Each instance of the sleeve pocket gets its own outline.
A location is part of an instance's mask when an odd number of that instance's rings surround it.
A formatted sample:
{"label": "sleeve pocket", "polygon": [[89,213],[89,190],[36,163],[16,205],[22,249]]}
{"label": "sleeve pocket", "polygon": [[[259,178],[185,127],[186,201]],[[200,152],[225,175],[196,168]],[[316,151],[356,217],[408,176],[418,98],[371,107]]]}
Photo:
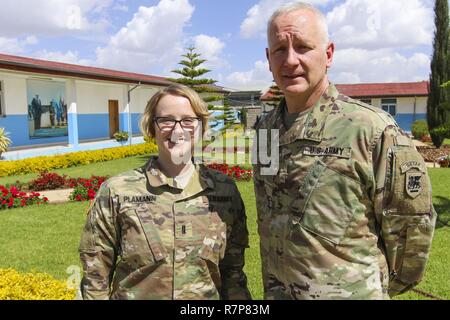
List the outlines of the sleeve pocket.
{"label": "sleeve pocket", "polygon": [[416,225],[412,225],[407,228],[406,241],[404,255],[401,270],[399,273],[399,278],[403,283],[412,284],[416,284],[421,280],[425,271],[425,268],[432,240],[433,232],[433,227],[428,224],[420,224]]}

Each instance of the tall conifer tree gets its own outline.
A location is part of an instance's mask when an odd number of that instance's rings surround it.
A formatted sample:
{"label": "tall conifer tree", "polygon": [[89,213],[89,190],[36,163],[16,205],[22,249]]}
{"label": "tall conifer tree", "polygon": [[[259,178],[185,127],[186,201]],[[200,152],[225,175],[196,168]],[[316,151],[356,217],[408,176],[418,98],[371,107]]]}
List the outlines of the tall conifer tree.
{"label": "tall conifer tree", "polygon": [[[202,99],[208,104],[208,109],[210,112],[221,111],[221,114],[213,117],[210,122],[211,128],[216,128],[223,120],[224,124],[223,130],[224,130],[231,126],[234,122],[234,113],[224,99],[213,86],[217,81],[203,76],[211,71],[211,70],[199,67],[208,60],[202,59],[200,54],[195,51],[195,47],[188,47],[186,53],[182,55],[183,59],[178,64],[184,67],[171,71],[182,76],[179,78],[173,78],[169,80],[185,85],[191,88],[201,95]],[[225,103],[221,106],[217,106],[210,104],[217,101],[222,101]]]}
{"label": "tall conifer tree", "polygon": [[434,145],[438,148],[443,144],[444,137],[437,129],[441,128],[445,123],[449,121],[448,111],[445,105],[449,98],[449,90],[441,85],[450,80],[450,37],[449,14],[449,9],[448,0],[436,0],[434,9],[435,13],[435,35],[433,45],[433,55],[431,65],[430,83],[429,84],[430,91],[427,106],[427,120],[430,132]]}

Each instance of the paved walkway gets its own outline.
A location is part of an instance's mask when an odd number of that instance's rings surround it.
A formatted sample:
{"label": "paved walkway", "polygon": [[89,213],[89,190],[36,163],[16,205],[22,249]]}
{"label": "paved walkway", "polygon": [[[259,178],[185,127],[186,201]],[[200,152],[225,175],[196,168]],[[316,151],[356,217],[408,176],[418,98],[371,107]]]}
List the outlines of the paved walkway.
{"label": "paved walkway", "polygon": [[69,196],[73,190],[74,189],[60,189],[62,190],[57,190],[39,191],[42,197],[47,197],[49,201],[49,203],[61,203],[68,202],[69,200]]}

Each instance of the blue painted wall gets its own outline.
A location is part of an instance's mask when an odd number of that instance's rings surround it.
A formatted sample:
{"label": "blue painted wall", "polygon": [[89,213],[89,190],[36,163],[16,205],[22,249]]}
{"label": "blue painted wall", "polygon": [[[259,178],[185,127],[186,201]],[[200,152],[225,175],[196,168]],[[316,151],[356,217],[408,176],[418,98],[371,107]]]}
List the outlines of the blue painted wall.
{"label": "blue painted wall", "polygon": [[396,114],[395,118],[400,127],[405,131],[411,132],[411,127],[414,122],[414,121],[421,120],[426,120],[426,114],[416,114],[414,117],[414,114]]}
{"label": "blue painted wall", "polygon": [[[141,133],[140,128],[140,122],[142,114],[138,113],[132,113],[131,116],[131,122],[133,134],[139,134]],[[125,113],[120,113],[119,127],[121,131],[128,131],[128,115]]]}
{"label": "blue painted wall", "polygon": [[109,114],[78,114],[78,132],[79,140],[92,139],[98,139],[102,138],[109,139]]}
{"label": "blue painted wall", "polygon": [[0,117],[0,127],[5,128],[5,131],[9,133],[9,136],[12,142],[10,147],[14,147],[28,145],[32,145],[45,144],[59,142],[68,142],[68,136],[61,137],[45,138],[34,138],[30,139],[29,134],[28,119],[28,115],[8,115],[5,117]]}

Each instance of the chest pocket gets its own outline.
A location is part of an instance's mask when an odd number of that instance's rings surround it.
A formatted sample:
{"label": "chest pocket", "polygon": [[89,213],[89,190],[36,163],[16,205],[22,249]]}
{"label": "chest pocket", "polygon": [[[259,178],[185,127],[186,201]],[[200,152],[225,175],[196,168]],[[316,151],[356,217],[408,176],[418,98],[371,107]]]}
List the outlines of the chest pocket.
{"label": "chest pocket", "polygon": [[227,235],[227,226],[225,222],[221,218],[218,211],[222,210],[222,206],[218,205],[211,205],[205,204],[206,208],[205,209],[209,211],[208,216],[206,228],[201,246],[199,250],[199,256],[203,259],[213,263],[216,266],[218,266],[221,259],[223,259],[225,251]]}
{"label": "chest pocket", "polygon": [[122,214],[122,233],[121,240],[122,258],[134,269],[144,266],[154,265],[162,261],[167,258],[168,254],[160,237],[160,232],[156,225],[152,216],[147,206],[136,206],[138,205],[124,208]]}
{"label": "chest pocket", "polygon": [[291,209],[299,218],[299,222],[300,226],[310,232],[335,244],[339,244],[346,232],[354,214],[358,207],[362,205],[359,200],[362,195],[362,189],[359,183],[339,172],[329,167],[322,160],[317,160],[310,169],[307,175],[300,185],[298,196],[291,204]]}

